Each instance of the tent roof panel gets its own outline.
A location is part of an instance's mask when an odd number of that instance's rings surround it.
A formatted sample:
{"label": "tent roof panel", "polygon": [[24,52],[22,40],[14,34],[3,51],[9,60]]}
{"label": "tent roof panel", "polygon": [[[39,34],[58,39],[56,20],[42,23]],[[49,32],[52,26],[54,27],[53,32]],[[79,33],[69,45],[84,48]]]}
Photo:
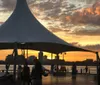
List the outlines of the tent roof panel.
{"label": "tent roof panel", "polygon": [[68,51],[89,51],[81,48],[75,47],[61,39],[56,36],[49,31],[34,17],[29,9],[28,4],[27,6],[26,0],[17,0],[17,2],[16,7],[14,11],[10,17],[8,19],[0,28],[0,44],[1,42],[0,48],[3,49],[14,48],[14,43],[16,42],[21,44],[19,44],[18,48],[19,48],[23,47],[20,45],[22,45],[21,43],[25,43],[24,48],[28,48],[27,47],[30,49],[40,50],[49,52],[58,53]]}

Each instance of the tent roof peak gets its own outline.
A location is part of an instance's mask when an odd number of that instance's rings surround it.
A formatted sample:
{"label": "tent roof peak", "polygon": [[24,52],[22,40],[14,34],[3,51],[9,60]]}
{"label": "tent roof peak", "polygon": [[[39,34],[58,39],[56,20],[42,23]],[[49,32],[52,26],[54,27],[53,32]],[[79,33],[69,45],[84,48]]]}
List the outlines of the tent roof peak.
{"label": "tent roof peak", "polygon": [[34,49],[35,50],[39,50],[55,53],[59,53],[67,51],[88,51],[77,47],[75,47],[61,39],[56,36],[45,28],[34,16],[31,12],[26,1],[27,0],[17,0],[16,8],[15,9],[11,16],[10,16],[6,22],[2,25],[1,24],[0,31],[0,49],[13,48],[14,48],[14,44],[15,42],[20,43],[18,46],[20,47],[18,48],[23,48],[19,46],[22,46],[21,45],[21,43],[26,43],[24,48]]}

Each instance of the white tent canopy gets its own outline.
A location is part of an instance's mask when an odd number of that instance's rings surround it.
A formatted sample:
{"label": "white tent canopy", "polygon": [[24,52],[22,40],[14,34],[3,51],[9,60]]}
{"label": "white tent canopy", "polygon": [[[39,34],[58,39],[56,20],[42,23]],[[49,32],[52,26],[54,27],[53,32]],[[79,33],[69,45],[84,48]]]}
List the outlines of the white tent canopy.
{"label": "white tent canopy", "polygon": [[13,49],[15,47],[15,43],[17,43],[17,48],[22,48],[29,49],[38,50],[54,53],[59,53],[67,51],[90,51],[88,50],[87,50],[73,46],[72,45],[68,43],[63,40],[62,40],[50,32],[42,25],[41,25],[39,21],[34,17],[29,9],[28,4],[27,6],[26,0],[17,0],[17,2],[16,7],[14,11],[10,17],[8,19],[0,28],[0,49]]}

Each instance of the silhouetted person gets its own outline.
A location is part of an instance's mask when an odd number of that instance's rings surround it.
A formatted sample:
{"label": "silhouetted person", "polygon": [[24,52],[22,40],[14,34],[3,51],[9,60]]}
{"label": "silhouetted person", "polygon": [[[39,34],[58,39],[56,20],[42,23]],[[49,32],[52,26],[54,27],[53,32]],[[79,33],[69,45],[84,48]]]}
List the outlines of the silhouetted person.
{"label": "silhouetted person", "polygon": [[77,69],[76,68],[76,64],[74,63],[72,67],[72,79],[76,79]]}
{"label": "silhouetted person", "polygon": [[59,70],[61,72],[66,72],[66,67],[65,66],[61,66]]}
{"label": "silhouetted person", "polygon": [[97,82],[98,80],[98,85],[100,85],[100,65],[98,68],[98,73],[97,77],[98,75]]}
{"label": "silhouetted person", "polygon": [[21,80],[22,76],[22,69],[23,69],[21,65],[18,65],[17,77],[18,80]]}
{"label": "silhouetted person", "polygon": [[86,74],[88,71],[88,66],[86,65],[85,70]]}
{"label": "silhouetted person", "polygon": [[10,65],[11,64],[6,64],[6,74],[10,73],[8,72]]}
{"label": "silhouetted person", "polygon": [[32,79],[34,80],[33,85],[42,85],[42,79],[43,69],[41,64],[38,59],[35,58],[34,61],[35,66],[33,67],[31,75]]}
{"label": "silhouetted person", "polygon": [[59,69],[58,65],[54,65],[53,72],[58,72],[59,70]]}
{"label": "silhouetted person", "polygon": [[51,74],[53,74],[54,70],[53,71],[54,67],[54,64],[52,64],[51,67]]}
{"label": "silhouetted person", "polygon": [[82,67],[80,70],[81,75],[83,72],[82,71]]}
{"label": "silhouetted person", "polygon": [[25,84],[30,85],[30,68],[28,66],[27,61],[25,61],[25,64],[22,71],[22,81],[23,85],[27,85]]}

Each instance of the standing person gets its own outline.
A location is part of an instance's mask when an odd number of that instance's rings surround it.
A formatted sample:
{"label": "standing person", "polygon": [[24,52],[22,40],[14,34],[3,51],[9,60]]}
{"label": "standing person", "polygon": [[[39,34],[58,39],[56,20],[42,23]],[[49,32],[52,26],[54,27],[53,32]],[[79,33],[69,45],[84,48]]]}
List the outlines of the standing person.
{"label": "standing person", "polygon": [[6,74],[10,73],[8,72],[10,65],[11,64],[6,64]]}
{"label": "standing person", "polygon": [[53,74],[54,70],[54,64],[51,64],[51,74]]}
{"label": "standing person", "polygon": [[22,71],[22,81],[23,85],[27,85],[25,84],[30,85],[30,68],[28,67],[27,60],[25,60],[25,64]]}
{"label": "standing person", "polygon": [[74,63],[72,67],[72,79],[76,79],[77,69],[76,68],[76,64]]}
{"label": "standing person", "polygon": [[82,71],[82,67],[80,70],[81,75],[83,72]]}
{"label": "standing person", "polygon": [[88,70],[88,66],[86,64],[85,71],[87,75]]}
{"label": "standing person", "polygon": [[21,80],[22,74],[22,66],[20,65],[18,65],[17,77],[18,80]]}
{"label": "standing person", "polygon": [[97,77],[98,85],[100,85],[100,65],[98,68],[98,74],[97,76],[98,78]]}
{"label": "standing person", "polygon": [[31,76],[33,80],[33,85],[42,85],[42,79],[43,69],[41,64],[38,59],[35,58],[34,61],[35,66],[34,67],[32,70]]}

